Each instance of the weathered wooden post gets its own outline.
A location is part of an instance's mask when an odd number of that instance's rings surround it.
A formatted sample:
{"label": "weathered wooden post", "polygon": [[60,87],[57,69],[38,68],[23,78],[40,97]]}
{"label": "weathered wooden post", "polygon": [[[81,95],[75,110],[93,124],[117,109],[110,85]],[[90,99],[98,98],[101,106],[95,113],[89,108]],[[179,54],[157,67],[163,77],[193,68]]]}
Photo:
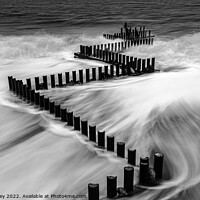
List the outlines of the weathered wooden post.
{"label": "weathered wooden post", "polygon": [[109,60],[109,53],[110,52],[106,51],[106,62],[110,61]]}
{"label": "weathered wooden post", "polygon": [[105,147],[105,131],[98,131],[98,146],[103,147]]}
{"label": "weathered wooden post", "polygon": [[28,87],[26,87],[26,96],[27,98],[26,99],[28,103],[29,103],[31,99],[30,94],[30,90],[32,90]]}
{"label": "weathered wooden post", "polygon": [[122,75],[125,76],[126,75],[126,71],[125,68],[126,70],[126,65],[122,64]]}
{"label": "weathered wooden post", "polygon": [[55,103],[55,116],[56,118],[60,118],[61,116],[60,109],[60,105],[56,105]]}
{"label": "weathered wooden post", "polygon": [[63,86],[62,77],[62,73],[59,73],[58,76],[58,83],[59,87],[62,87]]}
{"label": "weathered wooden post", "polygon": [[96,142],[96,126],[95,125],[93,126],[89,125],[89,140],[95,142]]}
{"label": "weathered wooden post", "polygon": [[128,163],[135,166],[136,164],[136,149],[132,150],[128,149]]}
{"label": "weathered wooden post", "polygon": [[141,157],[140,160],[140,171],[139,178],[139,182],[141,185],[145,185],[148,184],[149,178],[149,172],[148,174],[149,170],[149,158],[147,157]]}
{"label": "weathered wooden post", "polygon": [[95,81],[96,79],[96,68],[92,68],[92,80]]}
{"label": "weathered wooden post", "polygon": [[105,79],[106,78],[108,78],[108,66],[104,66]]}
{"label": "weathered wooden post", "polygon": [[126,60],[126,55],[123,55],[123,60],[122,64],[124,64],[125,66],[126,62],[125,64]]}
{"label": "weathered wooden post", "polygon": [[141,71],[141,59],[138,59],[137,62],[137,72],[140,73]]}
{"label": "weathered wooden post", "polygon": [[112,65],[110,65],[110,76],[113,77],[114,75],[114,66]]}
{"label": "weathered wooden post", "polygon": [[73,78],[73,82],[76,83],[77,83],[76,76],[76,71],[72,71]]}
{"label": "weathered wooden post", "polygon": [[69,84],[70,80],[69,82],[69,72],[65,72],[66,85]]}
{"label": "weathered wooden post", "polygon": [[35,89],[38,90],[40,89],[39,77],[35,77]]}
{"label": "weathered wooden post", "polygon": [[116,53],[112,52],[112,60],[111,61],[112,63],[115,62],[116,58],[115,59],[115,54]]}
{"label": "weathered wooden post", "polygon": [[130,166],[126,166],[125,168],[124,166],[124,188],[126,191],[127,192],[131,192],[133,191],[133,187],[134,173],[134,168]]}
{"label": "weathered wooden post", "polygon": [[23,84],[23,100],[25,101],[27,96],[26,93],[26,84]]}
{"label": "weathered wooden post", "polygon": [[40,93],[39,92],[35,92],[35,105],[38,106],[39,104],[39,99]]}
{"label": "weathered wooden post", "polygon": [[73,112],[71,111],[67,111],[67,118],[68,126],[73,126]]}
{"label": "weathered wooden post", "polygon": [[106,52],[107,51],[103,50],[103,61],[107,60],[106,59]]}
{"label": "weathered wooden post", "polygon": [[83,135],[88,136],[88,122],[85,120],[81,120],[81,131]]}
{"label": "weathered wooden post", "polygon": [[112,61],[112,52],[109,52],[109,58],[108,62],[111,63]]}
{"label": "weathered wooden post", "polygon": [[74,116],[74,130],[79,130],[80,132],[80,117],[78,116],[76,116],[78,117]]}
{"label": "weathered wooden post", "polygon": [[116,197],[117,193],[117,176],[107,176],[107,196],[108,198],[112,198]]}
{"label": "weathered wooden post", "polygon": [[89,69],[86,69],[86,82],[90,82],[90,73]]}
{"label": "weathered wooden post", "polygon": [[[13,93],[16,93],[16,78],[13,78],[12,81],[12,87]],[[27,88],[27,85],[26,86]]]}
{"label": "weathered wooden post", "polygon": [[163,165],[163,163],[164,155],[160,153],[156,153],[154,156],[154,164],[155,178],[159,180],[160,179],[162,179]]}
{"label": "weathered wooden post", "polygon": [[93,56],[96,57],[96,45],[94,45],[93,48]]}
{"label": "weathered wooden post", "polygon": [[122,54],[119,54],[119,64],[122,64]]}
{"label": "weathered wooden post", "polygon": [[99,80],[102,80],[102,67],[98,67],[98,70]]}
{"label": "weathered wooden post", "polygon": [[51,88],[55,88],[55,75],[53,74],[50,75],[51,79]]}
{"label": "weathered wooden post", "polygon": [[84,84],[83,83],[83,70],[81,70],[83,69],[79,70],[79,79],[80,83]]}
{"label": "weathered wooden post", "polygon": [[150,60],[150,58],[147,58],[147,70],[150,71],[151,71]]}
{"label": "weathered wooden post", "polygon": [[84,53],[83,52],[83,48],[82,47],[84,46],[80,45],[80,54]]}
{"label": "weathered wooden post", "polygon": [[125,143],[123,142],[117,142],[117,156],[120,157],[124,158],[125,156]]}
{"label": "weathered wooden post", "polygon": [[99,184],[97,184],[89,183],[88,186],[88,200],[99,200]]}
{"label": "weathered wooden post", "polygon": [[107,136],[107,151],[110,151],[114,152],[114,136]]}
{"label": "weathered wooden post", "polygon": [[8,76],[9,88],[10,91],[12,91],[12,86],[13,88],[12,83],[12,76]]}
{"label": "weathered wooden post", "polygon": [[49,102],[49,108],[50,114],[54,114],[55,110],[55,103],[50,101]]}
{"label": "weathered wooden post", "polygon": [[45,97],[44,98],[44,110],[49,110],[49,98]]}
{"label": "weathered wooden post", "polygon": [[142,72],[145,73],[146,71],[145,65],[146,61],[145,59],[142,59]]}
{"label": "weathered wooden post", "polygon": [[116,64],[116,76],[119,77],[119,64]]}
{"label": "weathered wooden post", "polygon": [[[29,89],[31,89],[31,79],[29,78],[26,79],[27,84],[26,84]],[[16,79],[15,78],[15,80],[16,80]]]}
{"label": "weathered wooden post", "polygon": [[39,100],[40,108],[43,109],[44,107],[44,95],[40,95]]}
{"label": "weathered wooden post", "polygon": [[66,122],[67,122],[67,109],[65,108],[61,108],[61,121]]}
{"label": "weathered wooden post", "polygon": [[155,57],[152,58],[152,63],[151,67],[153,72],[155,71]]}
{"label": "weathered wooden post", "polygon": [[44,89],[48,89],[48,87],[47,76],[43,76],[43,85]]}

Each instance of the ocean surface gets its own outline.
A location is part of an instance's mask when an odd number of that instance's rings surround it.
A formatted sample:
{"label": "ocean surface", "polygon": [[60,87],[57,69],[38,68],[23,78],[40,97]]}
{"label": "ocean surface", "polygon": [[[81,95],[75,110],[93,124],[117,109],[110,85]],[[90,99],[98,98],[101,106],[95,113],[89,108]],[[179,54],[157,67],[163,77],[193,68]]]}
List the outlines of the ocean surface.
{"label": "ocean surface", "polygon": [[[79,0],[0,0],[0,195],[18,194],[23,195],[39,194],[44,195],[49,194],[86,195],[78,199],[87,199],[87,187],[88,183],[100,183],[100,199],[106,199],[106,175],[114,175],[118,176],[118,186],[123,186],[123,169],[127,164],[126,159],[117,158],[115,153],[110,153],[98,149],[78,132],[73,130],[51,116],[47,112],[39,110],[20,100],[8,91],[7,75],[11,75],[24,81],[28,77],[33,78],[39,76],[104,65],[104,63],[74,58],[73,53],[78,51],[81,44],[85,45],[104,44],[109,42],[101,34],[118,32],[126,21],[131,26],[146,26],[156,37],[153,45],[132,47],[125,51],[124,54],[143,58],[156,57],[156,67],[161,72],[135,77],[121,78],[117,80],[98,81],[79,86],[70,87],[42,92],[56,102],[71,108],[76,114],[96,125],[98,130],[105,130],[107,135],[114,135],[116,140],[126,142],[126,148],[137,149],[137,165],[141,156],[151,156],[151,167],[153,163],[153,153],[158,152],[164,153],[164,164],[163,181],[161,185],[154,187],[150,187],[144,192],[135,196],[123,199],[144,200],[200,200],[200,194],[200,32],[200,0],[182,0],[113,0]],[[135,167],[134,183],[138,183],[138,168]],[[26,197],[23,199],[35,199]],[[10,195],[7,199],[12,199]]]}

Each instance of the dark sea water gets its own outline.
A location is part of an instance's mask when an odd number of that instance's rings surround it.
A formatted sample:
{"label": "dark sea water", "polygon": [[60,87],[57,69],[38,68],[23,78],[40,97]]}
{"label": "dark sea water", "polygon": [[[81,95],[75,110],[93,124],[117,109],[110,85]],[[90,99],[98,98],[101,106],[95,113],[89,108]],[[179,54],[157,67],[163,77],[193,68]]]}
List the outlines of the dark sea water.
{"label": "dark sea water", "polygon": [[[87,195],[87,185],[91,182],[100,184],[100,199],[106,199],[106,175],[114,175],[118,176],[118,186],[123,186],[123,169],[127,164],[126,159],[120,159],[114,154],[99,150],[77,132],[65,126],[46,112],[37,109],[23,102],[8,91],[7,76],[11,75],[25,82],[25,78],[52,74],[104,65],[103,63],[92,61],[75,59],[73,53],[78,51],[81,44],[85,45],[104,44],[109,41],[102,37],[103,32],[110,33],[118,32],[126,21],[131,26],[145,26],[153,32],[156,36],[153,46],[142,46],[132,47],[125,51],[124,54],[143,58],[156,57],[156,68],[161,70],[157,73],[102,82],[95,82],[81,86],[70,87],[42,92],[56,102],[71,108],[76,114],[96,125],[98,130],[105,130],[107,135],[114,135],[116,141],[126,142],[126,148],[137,149],[137,164],[140,156],[151,156],[151,166],[153,162],[152,156],[155,151],[165,154],[163,180],[162,184],[156,187],[149,187],[144,193],[124,199],[143,200],[200,200],[200,72],[200,4],[199,0],[150,0],[146,1],[134,0],[117,0],[113,1],[105,0],[73,0],[0,0],[0,163],[0,195],[13,194],[25,195],[38,194],[62,194]],[[135,167],[134,183],[138,183],[138,167]]]}

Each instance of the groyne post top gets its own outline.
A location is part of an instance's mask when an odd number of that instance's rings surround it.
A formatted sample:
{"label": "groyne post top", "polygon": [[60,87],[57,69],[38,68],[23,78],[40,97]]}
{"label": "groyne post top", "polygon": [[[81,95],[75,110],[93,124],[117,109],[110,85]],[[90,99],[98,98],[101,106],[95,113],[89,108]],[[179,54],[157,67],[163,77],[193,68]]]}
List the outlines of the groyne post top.
{"label": "groyne post top", "polygon": [[108,198],[112,198],[116,197],[117,193],[117,176],[107,176],[107,196]]}
{"label": "groyne post top", "polygon": [[96,126],[89,125],[89,140],[95,142],[96,142]]}
{"label": "groyne post top", "polygon": [[73,126],[74,122],[73,124],[73,112],[71,111],[67,111],[67,118],[68,126]]}
{"label": "groyne post top", "polygon": [[78,116],[74,116],[74,130],[79,130],[80,132],[80,117]]}
{"label": "groyne post top", "polygon": [[89,183],[88,186],[88,200],[99,200],[99,184]]}

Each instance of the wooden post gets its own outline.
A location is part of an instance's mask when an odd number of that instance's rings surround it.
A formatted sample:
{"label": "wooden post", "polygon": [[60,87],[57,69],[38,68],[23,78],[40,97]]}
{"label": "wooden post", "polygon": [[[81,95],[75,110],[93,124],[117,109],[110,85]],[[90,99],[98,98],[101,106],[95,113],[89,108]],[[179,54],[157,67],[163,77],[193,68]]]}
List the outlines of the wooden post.
{"label": "wooden post", "polygon": [[53,73],[51,76],[50,74],[51,80],[51,88],[55,88],[55,75]]}
{"label": "wooden post", "polygon": [[45,108],[44,107],[44,95],[40,95],[39,100],[39,104],[41,109]]}
{"label": "wooden post", "polygon": [[39,77],[35,77],[35,89],[38,90],[40,89]]}
{"label": "wooden post", "polygon": [[119,64],[116,64],[116,76],[119,77]]}
{"label": "wooden post", "polygon": [[126,65],[125,64],[126,60],[126,55],[123,55],[123,59],[122,64]]}
{"label": "wooden post", "polygon": [[[13,78],[12,81],[12,88],[14,94],[16,91],[16,78]],[[27,85],[26,86],[27,88]]]}
{"label": "wooden post", "polygon": [[115,57],[116,63],[120,63],[118,62],[119,54],[118,53],[115,53]]}
{"label": "wooden post", "polygon": [[98,146],[103,147],[105,147],[105,131],[98,131]]}
{"label": "wooden post", "polygon": [[107,151],[110,151],[114,152],[114,136],[107,136]]}
{"label": "wooden post", "polygon": [[122,54],[119,54],[119,64],[122,64]]}
{"label": "wooden post", "polygon": [[150,62],[150,58],[147,58],[147,70],[150,71],[151,69]]}
{"label": "wooden post", "polygon": [[73,112],[71,111],[72,112],[68,111],[67,112],[67,118],[68,126],[73,126]]}
{"label": "wooden post", "polygon": [[44,89],[48,89],[47,76],[43,76],[43,85]]}
{"label": "wooden post", "polygon": [[110,76],[113,77],[114,75],[114,66],[112,65],[110,65]]}
{"label": "wooden post", "polygon": [[8,76],[9,88],[10,91],[12,91],[12,85],[13,87],[12,82],[12,76]]}
{"label": "wooden post", "polygon": [[96,142],[96,126],[93,126],[89,125],[89,140],[95,142]]}
{"label": "wooden post", "polygon": [[81,55],[83,51],[82,46],[81,44],[80,46],[80,53]]}
{"label": "wooden post", "polygon": [[141,59],[138,59],[137,64],[137,72],[140,73],[141,71]]}
{"label": "wooden post", "polygon": [[83,83],[83,70],[81,70],[83,69],[79,70],[79,79],[80,83],[84,84]]}
{"label": "wooden post", "polygon": [[[27,80],[26,78],[27,86],[30,90],[31,88],[31,79],[29,77]],[[16,80],[16,79],[15,78],[15,80]]]}
{"label": "wooden post", "polygon": [[88,200],[99,200],[99,184],[95,184],[89,183],[88,186]]}
{"label": "wooden post", "polygon": [[128,163],[135,166],[136,164],[136,149],[132,150],[128,149]]}
{"label": "wooden post", "polygon": [[38,106],[39,104],[39,99],[40,93],[39,92],[35,92],[35,105]]}
{"label": "wooden post", "polygon": [[65,108],[61,108],[61,121],[66,122],[67,122],[67,109]]}
{"label": "wooden post", "polygon": [[121,49],[120,44],[122,43],[118,42],[118,51],[122,50]]}
{"label": "wooden post", "polygon": [[126,74],[126,65],[122,64],[122,75],[125,76]]}
{"label": "wooden post", "polygon": [[111,63],[112,61],[112,52],[109,52],[109,58],[108,62]]}
{"label": "wooden post", "polygon": [[73,78],[73,82],[76,83],[77,83],[76,76],[76,71],[72,71]]}
{"label": "wooden post", "polygon": [[105,79],[106,78],[108,78],[108,66],[104,66]]}
{"label": "wooden post", "polygon": [[117,43],[115,43],[115,53],[117,50]]}
{"label": "wooden post", "polygon": [[63,86],[62,79],[62,73],[59,73],[58,76],[58,83],[59,87],[62,87]]}
{"label": "wooden post", "polygon": [[107,176],[107,196],[108,198],[112,198],[116,197],[117,193],[117,176]]}
{"label": "wooden post", "polygon": [[102,67],[98,67],[99,80],[102,80]]}
{"label": "wooden post", "polygon": [[55,112],[54,108],[55,110],[55,106],[54,102],[51,102],[50,100],[49,104],[49,108],[50,114],[53,114]]}
{"label": "wooden post", "polygon": [[117,156],[120,157],[124,158],[125,156],[125,143],[123,142],[117,142]]}
{"label": "wooden post", "polygon": [[154,156],[154,164],[155,178],[158,179],[162,179],[163,165],[163,163],[164,155],[160,153],[156,153]]}
{"label": "wooden post", "polygon": [[56,118],[60,118],[61,116],[60,109],[60,105],[55,105],[55,116]]}
{"label": "wooden post", "polygon": [[49,110],[49,98],[45,97],[44,98],[44,110]]}
{"label": "wooden post", "polygon": [[140,167],[139,182],[140,184],[144,185],[148,184],[149,176],[149,172],[148,174],[149,170],[149,158],[147,157],[143,157],[141,158],[140,159]]}
{"label": "wooden post", "polygon": [[133,188],[134,172],[134,168],[130,166],[126,166],[125,168],[124,166],[124,188],[126,191],[127,192],[133,192]]}
{"label": "wooden post", "polygon": [[96,57],[96,45],[94,45],[93,48],[93,56]]}
{"label": "wooden post", "polygon": [[86,69],[86,82],[89,82],[90,80],[90,73],[89,69]]}
{"label": "wooden post", "polygon": [[23,98],[25,101],[27,96],[26,93],[26,84],[23,84]]}
{"label": "wooden post", "polygon": [[103,50],[103,61],[107,60],[106,59],[106,52],[107,51]]}
{"label": "wooden post", "polygon": [[78,116],[79,117],[74,116],[74,130],[79,130],[80,132],[80,117]]}
{"label": "wooden post", "polygon": [[155,70],[155,58],[156,57],[152,58],[152,69],[154,73]]}
{"label": "wooden post", "polygon": [[112,52],[112,62],[115,62],[116,57],[115,59],[115,54],[116,53]]}
{"label": "wooden post", "polygon": [[92,80],[95,81],[96,79],[96,68],[92,68]]}
{"label": "wooden post", "polygon": [[28,103],[29,103],[31,99],[30,94],[30,90],[32,90],[28,88],[30,87],[26,87],[26,96],[27,98],[26,99]]}
{"label": "wooden post", "polygon": [[35,102],[35,90],[32,89],[28,91],[30,91],[30,102],[33,103]]}
{"label": "wooden post", "polygon": [[146,61],[145,59],[142,59],[142,72],[145,73],[146,71],[145,65]]}
{"label": "wooden post", "polygon": [[66,85],[69,84],[70,80],[69,82],[69,72],[65,72]]}
{"label": "wooden post", "polygon": [[88,122],[84,120],[81,120],[81,131],[83,135],[88,136]]}

